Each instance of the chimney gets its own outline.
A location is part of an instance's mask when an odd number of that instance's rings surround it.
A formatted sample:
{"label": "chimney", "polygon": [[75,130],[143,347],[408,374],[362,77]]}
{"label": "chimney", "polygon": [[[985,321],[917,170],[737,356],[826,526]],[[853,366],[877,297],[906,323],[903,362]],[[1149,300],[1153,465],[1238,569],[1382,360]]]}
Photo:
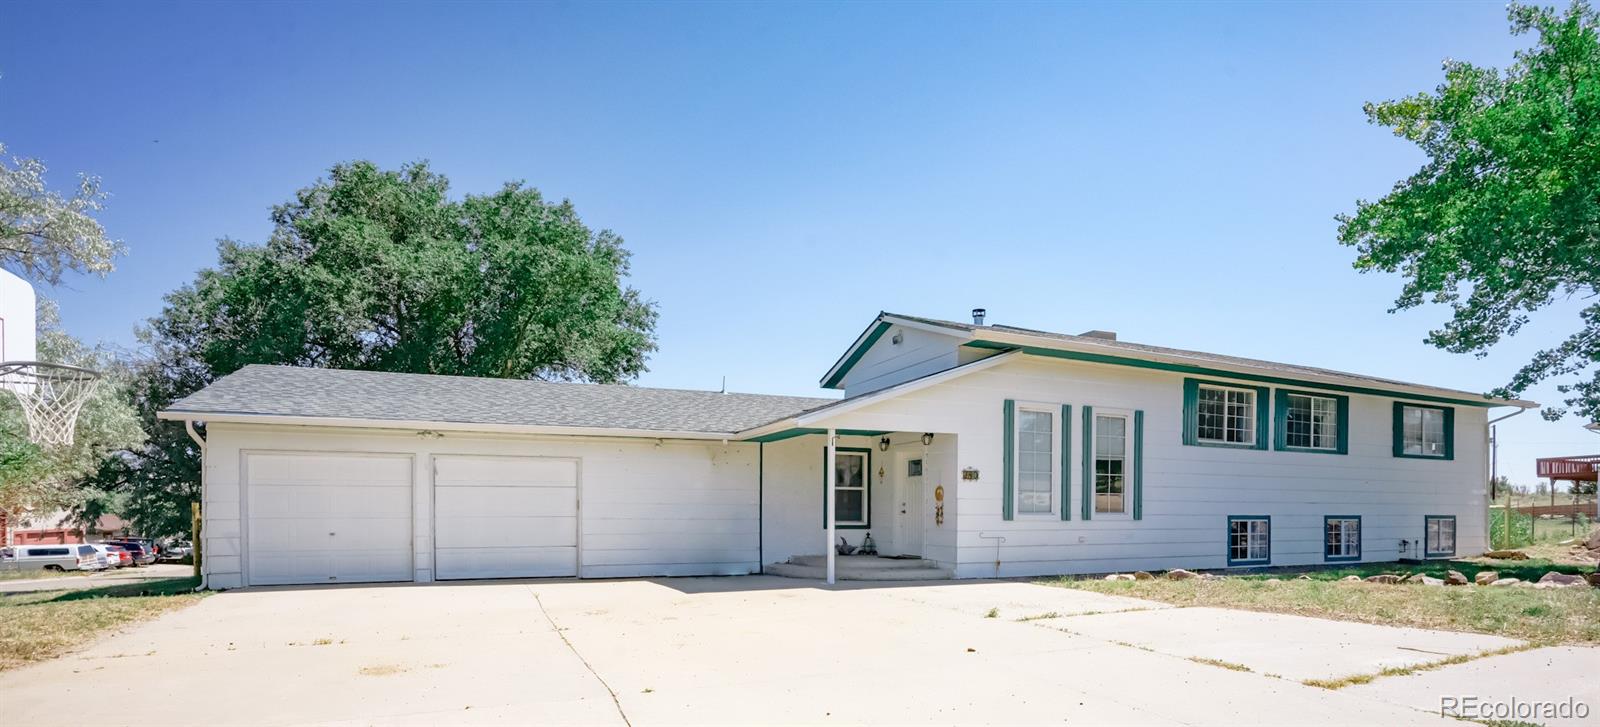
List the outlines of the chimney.
{"label": "chimney", "polygon": [[1095,329],[1078,334],[1083,337],[1095,338],[1113,341],[1117,341],[1117,336],[1116,332]]}
{"label": "chimney", "polygon": [[974,308],[971,312],[974,326],[983,326],[986,313],[986,308]]}

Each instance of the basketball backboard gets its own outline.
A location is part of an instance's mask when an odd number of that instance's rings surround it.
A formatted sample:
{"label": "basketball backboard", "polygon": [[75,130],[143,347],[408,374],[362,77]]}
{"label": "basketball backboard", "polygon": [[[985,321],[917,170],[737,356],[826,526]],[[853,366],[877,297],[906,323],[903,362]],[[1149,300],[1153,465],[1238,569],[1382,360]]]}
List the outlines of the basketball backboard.
{"label": "basketball backboard", "polygon": [[36,317],[37,299],[34,289],[28,282],[8,271],[0,268],[0,361],[33,361],[37,359],[36,335]]}

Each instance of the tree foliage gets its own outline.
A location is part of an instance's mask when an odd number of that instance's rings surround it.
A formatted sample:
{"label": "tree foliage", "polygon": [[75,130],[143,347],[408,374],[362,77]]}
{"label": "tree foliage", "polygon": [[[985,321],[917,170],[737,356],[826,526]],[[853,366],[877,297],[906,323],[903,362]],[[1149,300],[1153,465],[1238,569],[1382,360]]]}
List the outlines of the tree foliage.
{"label": "tree foliage", "polygon": [[180,425],[155,421],[155,413],[219,377],[253,363],[492,377],[619,382],[637,377],[654,345],[655,308],[625,283],[630,257],[618,235],[585,227],[570,202],[548,202],[536,190],[511,182],[493,194],[451,199],[447,180],[419,162],[389,172],[367,162],[344,163],[271,213],[274,230],[263,246],[221,241],[218,265],[167,296],[164,310],[140,332],[145,349],[132,396],[152,435],[136,457],[108,459],[95,478],[104,490],[126,492],[126,511],[146,533],[180,532],[186,527],[188,502],[198,496],[198,453]]}
{"label": "tree foliage", "polygon": [[101,210],[106,197],[96,176],[80,175],[76,192],[70,198],[51,191],[44,182],[45,165],[37,159],[14,157],[7,161],[5,144],[0,144],[0,264],[28,279],[53,285],[59,284],[67,270],[104,276],[113,269],[113,258],[124,252],[121,243],[107,238],[102,225],[92,216]]}
{"label": "tree foliage", "polygon": [[[1451,305],[1453,318],[1427,336],[1428,343],[1447,350],[1483,355],[1503,337],[1515,335],[1534,312],[1566,298],[1593,300],[1600,286],[1600,17],[1581,0],[1562,14],[1550,9],[1513,4],[1508,10],[1513,34],[1537,34],[1535,46],[1516,54],[1514,63],[1503,71],[1450,60],[1444,64],[1445,80],[1435,91],[1365,106],[1369,122],[1391,128],[1396,135],[1418,145],[1429,160],[1377,202],[1359,201],[1354,215],[1339,215],[1341,243],[1358,249],[1357,270],[1400,272],[1407,278],[1393,310],[1408,309],[1431,302]],[[1567,404],[1592,420],[1600,420],[1600,367],[1583,379],[1584,372],[1600,359],[1600,301],[1583,307],[1579,330],[1554,347],[1541,351],[1493,394],[1514,397],[1543,380],[1560,377]],[[1558,419],[1565,411],[1551,408],[1545,417]]]}

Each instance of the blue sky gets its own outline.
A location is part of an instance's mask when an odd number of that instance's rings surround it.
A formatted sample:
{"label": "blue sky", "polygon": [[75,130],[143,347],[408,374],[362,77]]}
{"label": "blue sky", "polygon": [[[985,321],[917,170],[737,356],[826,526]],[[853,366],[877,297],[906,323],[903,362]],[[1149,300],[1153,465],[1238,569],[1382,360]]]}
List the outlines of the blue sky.
{"label": "blue sky", "polygon": [[[81,170],[98,174],[113,196],[102,221],[131,251],[108,279],[78,278],[45,293],[59,300],[67,329],[86,339],[132,346],[134,325],[159,312],[163,295],[215,261],[215,239],[264,240],[270,208],[341,160],[370,159],[388,167],[426,158],[462,193],[485,193],[514,178],[574,202],[590,226],[618,231],[635,255],[632,283],[660,305],[659,345],[642,385],[738,390],[812,395],[824,370],[879,309],[960,319],[975,305],[989,308],[990,321],[1053,330],[1114,329],[1127,340],[1316,365],[1479,391],[1503,383],[1527,355],[1573,329],[1576,306],[1558,306],[1484,360],[1433,350],[1421,338],[1445,317],[1439,309],[1387,314],[1401,280],[1352,271],[1353,251],[1336,245],[1334,215],[1383,193],[1422,161],[1415,148],[1366,123],[1360,105],[1435,87],[1445,57],[1503,66],[1527,40],[1507,34],[1503,3],[871,4],[240,4],[10,3],[0,6],[0,137],[14,154],[43,158],[62,188]],[[1600,450],[1600,440],[1572,418],[1550,425],[1531,412],[1502,425],[1501,472],[1531,483],[1533,457]],[[1530,396],[1551,403],[1560,396],[1548,385]]]}

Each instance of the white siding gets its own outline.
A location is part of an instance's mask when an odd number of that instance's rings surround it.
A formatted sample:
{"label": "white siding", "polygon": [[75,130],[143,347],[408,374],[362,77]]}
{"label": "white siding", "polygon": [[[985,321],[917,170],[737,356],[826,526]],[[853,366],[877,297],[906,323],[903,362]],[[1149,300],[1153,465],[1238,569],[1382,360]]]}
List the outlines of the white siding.
{"label": "white siding", "polygon": [[[1321,540],[1323,515],[1362,515],[1362,561],[1387,561],[1419,555],[1425,515],[1457,516],[1457,555],[1469,555],[1485,550],[1486,512],[1485,408],[1455,406],[1454,460],[1436,461],[1392,457],[1392,398],[1350,394],[1351,424],[1348,456],[1187,446],[1182,445],[1182,374],[1124,367],[1026,357],[838,416],[831,424],[837,427],[956,433],[957,467],[978,469],[980,480],[959,482],[953,498],[961,516],[955,542],[958,577],[972,577],[1104,572],[1137,569],[1226,567],[1225,538],[1228,515],[1272,515],[1272,565],[1323,564]],[[1072,521],[1043,516],[1002,519],[1002,402],[1007,399],[1073,405]],[[1143,520],[1100,516],[1086,523],[1081,518],[1082,406],[1145,411]],[[983,535],[1006,537],[1001,547]],[[1402,554],[1400,540],[1411,540],[1410,550]]]}
{"label": "white siding", "polygon": [[[965,362],[959,359],[960,341],[957,337],[899,325],[890,328],[855,364],[841,381],[847,397],[863,394],[944,370]],[[902,340],[898,345],[892,341],[899,334]]]}
{"label": "white siding", "polygon": [[[780,563],[793,556],[824,554],[825,528],[823,518],[825,436],[816,433],[764,444],[764,563]],[[923,493],[923,557],[951,568],[955,567],[954,454],[953,437],[937,435],[924,460]],[[840,436],[839,447],[870,448],[871,460],[870,526],[863,529],[839,527],[836,532],[857,547],[868,532],[882,548],[894,543],[897,505],[894,488],[896,452],[908,450],[921,454],[920,431],[890,434],[893,445],[887,453],[877,449],[878,437]],[[935,524],[934,487],[943,483],[947,494],[944,525]]]}
{"label": "white siding", "polygon": [[369,429],[213,424],[207,427],[204,505],[205,568],[212,588],[231,588],[246,585],[248,574],[242,558],[248,536],[241,524],[243,456],[250,451],[391,453],[411,456],[414,469],[411,501],[415,580],[432,581],[434,570],[432,459],[436,455],[512,455],[577,459],[581,462],[580,501],[580,575],[584,577],[731,574],[759,572],[756,445],[584,437],[530,437],[448,433],[437,438],[412,432]]}

